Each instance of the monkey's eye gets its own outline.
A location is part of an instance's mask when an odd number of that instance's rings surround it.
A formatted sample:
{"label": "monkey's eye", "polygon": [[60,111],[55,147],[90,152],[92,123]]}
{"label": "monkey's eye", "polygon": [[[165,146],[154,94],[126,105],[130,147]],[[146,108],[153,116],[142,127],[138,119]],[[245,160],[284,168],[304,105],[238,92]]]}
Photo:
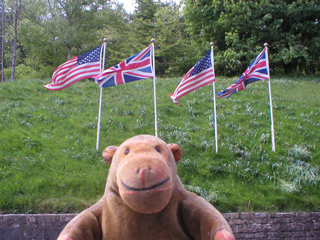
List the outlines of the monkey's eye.
{"label": "monkey's eye", "polygon": [[157,152],[161,153],[161,151],[159,147],[158,146],[156,147],[155,148]]}
{"label": "monkey's eye", "polygon": [[131,151],[127,148],[124,153],[126,154],[124,155],[126,155]]}

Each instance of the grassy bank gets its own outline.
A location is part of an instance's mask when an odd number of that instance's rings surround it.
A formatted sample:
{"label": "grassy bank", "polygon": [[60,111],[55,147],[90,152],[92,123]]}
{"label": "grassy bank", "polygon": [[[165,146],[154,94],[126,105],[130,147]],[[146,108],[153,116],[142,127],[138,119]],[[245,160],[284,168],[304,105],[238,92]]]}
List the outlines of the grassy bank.
{"label": "grassy bank", "polygon": [[[178,165],[179,174],[186,188],[204,197],[223,212],[246,211],[319,211],[320,202],[319,171],[320,164],[319,143],[320,111],[319,92],[320,77],[272,77],[272,86],[276,147],[276,153],[271,151],[270,121],[267,80],[252,84],[245,90],[234,95],[228,99],[217,99],[218,134],[219,153],[215,153],[212,93],[212,84],[180,98],[181,107],[175,105],[168,96],[176,87],[181,78],[159,78],[157,85],[157,102],[159,137],[168,142],[178,143],[182,147],[183,156]],[[118,145],[127,138],[141,133],[154,134],[153,95],[152,79],[104,89],[101,128],[100,151],[95,151],[99,95],[99,88],[92,81],[81,81],[61,91],[48,91],[42,86],[51,80],[29,80],[14,82],[0,83],[0,213],[34,213],[77,212],[93,204],[102,196],[109,166],[101,159],[101,153],[107,145]],[[217,78],[216,89],[221,90],[233,83],[237,78]]]}

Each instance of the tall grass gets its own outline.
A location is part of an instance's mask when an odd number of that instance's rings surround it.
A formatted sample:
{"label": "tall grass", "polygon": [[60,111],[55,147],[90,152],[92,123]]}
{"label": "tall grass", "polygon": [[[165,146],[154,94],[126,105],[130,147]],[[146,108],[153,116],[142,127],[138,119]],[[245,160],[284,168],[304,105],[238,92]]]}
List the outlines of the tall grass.
{"label": "tall grass", "polygon": [[[320,124],[319,85],[320,77],[278,77],[272,79],[276,149],[275,154],[271,149],[270,122],[267,81],[253,83],[245,90],[233,95],[230,99],[217,99],[217,115],[219,153],[215,153],[212,92],[211,84],[191,93],[180,99],[181,107],[175,105],[168,96],[175,89],[181,78],[158,78],[157,83],[157,102],[159,137],[168,142],[178,143],[182,147],[183,156],[178,165],[178,172],[186,188],[204,197],[223,212],[238,211],[319,211],[320,202],[319,175],[320,158],[319,151],[319,128]],[[101,153],[106,146],[120,144],[126,139],[138,134],[154,134],[153,84],[151,79],[104,89],[101,126],[100,151],[95,151],[99,93],[99,88],[92,81],[81,81],[61,91],[48,91],[42,86],[51,80],[28,79],[15,82],[5,82],[0,85],[0,213],[78,212],[94,203],[102,196],[109,167],[101,158]],[[222,90],[237,79],[219,77],[216,83],[216,90]]]}

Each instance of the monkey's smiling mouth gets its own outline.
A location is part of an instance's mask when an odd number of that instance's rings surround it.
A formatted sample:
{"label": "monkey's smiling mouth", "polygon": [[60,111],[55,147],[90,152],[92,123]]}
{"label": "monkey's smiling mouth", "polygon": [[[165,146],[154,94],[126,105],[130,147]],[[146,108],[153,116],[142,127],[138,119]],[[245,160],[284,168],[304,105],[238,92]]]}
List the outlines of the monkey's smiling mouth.
{"label": "monkey's smiling mouth", "polygon": [[160,182],[149,187],[145,188],[137,188],[131,187],[126,184],[121,180],[121,184],[128,189],[134,191],[146,191],[154,189],[162,185],[167,182],[170,178],[171,177],[167,177],[167,178]]}

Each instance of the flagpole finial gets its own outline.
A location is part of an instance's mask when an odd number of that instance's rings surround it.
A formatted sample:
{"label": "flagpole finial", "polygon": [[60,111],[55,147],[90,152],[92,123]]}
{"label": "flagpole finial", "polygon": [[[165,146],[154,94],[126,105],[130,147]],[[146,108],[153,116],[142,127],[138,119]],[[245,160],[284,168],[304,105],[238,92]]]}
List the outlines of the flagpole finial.
{"label": "flagpole finial", "polygon": [[212,46],[214,46],[214,42],[210,42],[210,46],[214,47]]}
{"label": "flagpole finial", "polygon": [[152,43],[155,43],[155,39],[153,37],[151,40]]}
{"label": "flagpole finial", "polygon": [[268,43],[264,43],[264,46],[267,47],[268,47]]}
{"label": "flagpole finial", "polygon": [[105,43],[108,42],[108,38],[104,38],[103,40]]}

